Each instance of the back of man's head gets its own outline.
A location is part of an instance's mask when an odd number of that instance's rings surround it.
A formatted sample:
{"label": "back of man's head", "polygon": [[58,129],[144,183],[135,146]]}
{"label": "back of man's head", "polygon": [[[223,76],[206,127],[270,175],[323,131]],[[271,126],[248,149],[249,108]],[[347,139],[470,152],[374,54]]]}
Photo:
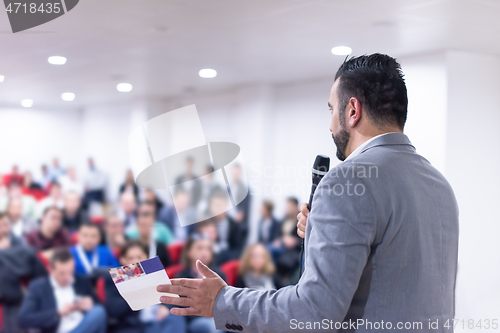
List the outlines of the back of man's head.
{"label": "back of man's head", "polygon": [[73,280],[74,276],[74,270],[75,264],[74,259],[70,251],[66,248],[56,248],[53,253],[50,261],[51,267],[51,275],[60,286],[66,286],[70,284]]}
{"label": "back of man's head", "polygon": [[[345,109],[351,97],[356,97],[366,109],[369,117],[372,121],[374,125],[380,128],[394,127],[395,126],[402,130],[407,118],[407,108],[408,102],[407,91],[400,64],[393,58],[384,54],[375,53],[371,55],[365,55],[349,59],[341,65],[336,74],[335,80],[340,78],[337,93],[339,97],[339,108],[341,111]],[[339,115],[343,116],[342,111]]]}

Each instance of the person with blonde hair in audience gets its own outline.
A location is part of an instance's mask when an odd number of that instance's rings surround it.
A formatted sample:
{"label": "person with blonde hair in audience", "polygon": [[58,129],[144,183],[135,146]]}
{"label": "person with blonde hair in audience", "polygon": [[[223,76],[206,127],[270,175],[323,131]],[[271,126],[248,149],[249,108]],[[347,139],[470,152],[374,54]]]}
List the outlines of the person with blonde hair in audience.
{"label": "person with blonde hair in audience", "polygon": [[275,272],[276,270],[270,254],[266,247],[261,243],[257,243],[247,247],[244,252],[241,258],[236,285],[236,287],[245,288],[250,288],[260,290],[279,289],[282,285],[281,281]]}
{"label": "person with blonde hair in audience", "polygon": [[23,217],[22,212],[23,211],[22,200],[19,198],[11,198],[8,202],[6,209],[6,212],[10,221],[12,225],[12,233],[16,236],[23,239],[25,234],[37,228],[36,221]]}

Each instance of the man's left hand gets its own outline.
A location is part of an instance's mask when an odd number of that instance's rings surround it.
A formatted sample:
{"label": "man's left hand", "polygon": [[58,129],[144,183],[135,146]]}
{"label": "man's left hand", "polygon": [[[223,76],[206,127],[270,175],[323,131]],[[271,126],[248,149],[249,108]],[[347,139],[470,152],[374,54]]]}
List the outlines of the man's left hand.
{"label": "man's left hand", "polygon": [[180,297],[160,296],[161,303],[187,307],[185,308],[173,308],[170,310],[171,314],[183,316],[188,316],[193,315],[207,317],[213,317],[213,308],[215,300],[220,290],[228,284],[217,274],[211,270],[198,259],[196,266],[199,273],[205,277],[205,279],[171,279],[172,285],[159,285],[156,291],[186,296]]}

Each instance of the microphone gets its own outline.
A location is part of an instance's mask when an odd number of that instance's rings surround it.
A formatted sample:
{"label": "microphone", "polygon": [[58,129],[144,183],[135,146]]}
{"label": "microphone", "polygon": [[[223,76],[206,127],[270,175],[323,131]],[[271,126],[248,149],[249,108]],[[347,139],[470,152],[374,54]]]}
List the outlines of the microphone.
{"label": "microphone", "polygon": [[[326,175],[329,170],[330,164],[330,157],[323,155],[317,155],[312,169],[312,183],[311,192],[308,205],[307,206],[308,210],[311,211],[313,198],[316,189],[322,178]],[[305,251],[304,248],[304,239],[302,239],[300,260],[299,277],[300,278],[302,274],[303,264],[303,256]]]}

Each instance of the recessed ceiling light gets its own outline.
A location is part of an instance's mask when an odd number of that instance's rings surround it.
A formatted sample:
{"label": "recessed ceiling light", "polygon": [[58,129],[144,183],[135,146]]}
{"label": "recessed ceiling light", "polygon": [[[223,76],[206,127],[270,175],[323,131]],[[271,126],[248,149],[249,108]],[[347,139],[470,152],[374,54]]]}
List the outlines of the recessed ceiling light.
{"label": "recessed ceiling light", "polygon": [[213,78],[217,76],[217,71],[213,69],[201,69],[199,72],[199,76],[203,78]]}
{"label": "recessed ceiling light", "polygon": [[21,101],[21,105],[24,107],[28,108],[33,106],[33,100],[29,99],[24,99]]}
{"label": "recessed ceiling light", "polygon": [[59,56],[52,56],[48,58],[48,62],[51,64],[56,65],[64,65],[66,63],[67,59],[65,57]]}
{"label": "recessed ceiling light", "polygon": [[133,88],[132,84],[128,83],[119,83],[116,88],[120,92],[130,92]]}
{"label": "recessed ceiling light", "polygon": [[5,78],[5,76],[1,75],[0,76],[0,82],[3,82]]}
{"label": "recessed ceiling light", "polygon": [[350,47],[344,46],[336,46],[338,47],[333,47],[331,50],[332,54],[337,55],[348,55],[352,53],[352,49]]}
{"label": "recessed ceiling light", "polygon": [[70,92],[66,92],[61,95],[62,100],[67,101],[73,101],[75,98],[75,94]]}

